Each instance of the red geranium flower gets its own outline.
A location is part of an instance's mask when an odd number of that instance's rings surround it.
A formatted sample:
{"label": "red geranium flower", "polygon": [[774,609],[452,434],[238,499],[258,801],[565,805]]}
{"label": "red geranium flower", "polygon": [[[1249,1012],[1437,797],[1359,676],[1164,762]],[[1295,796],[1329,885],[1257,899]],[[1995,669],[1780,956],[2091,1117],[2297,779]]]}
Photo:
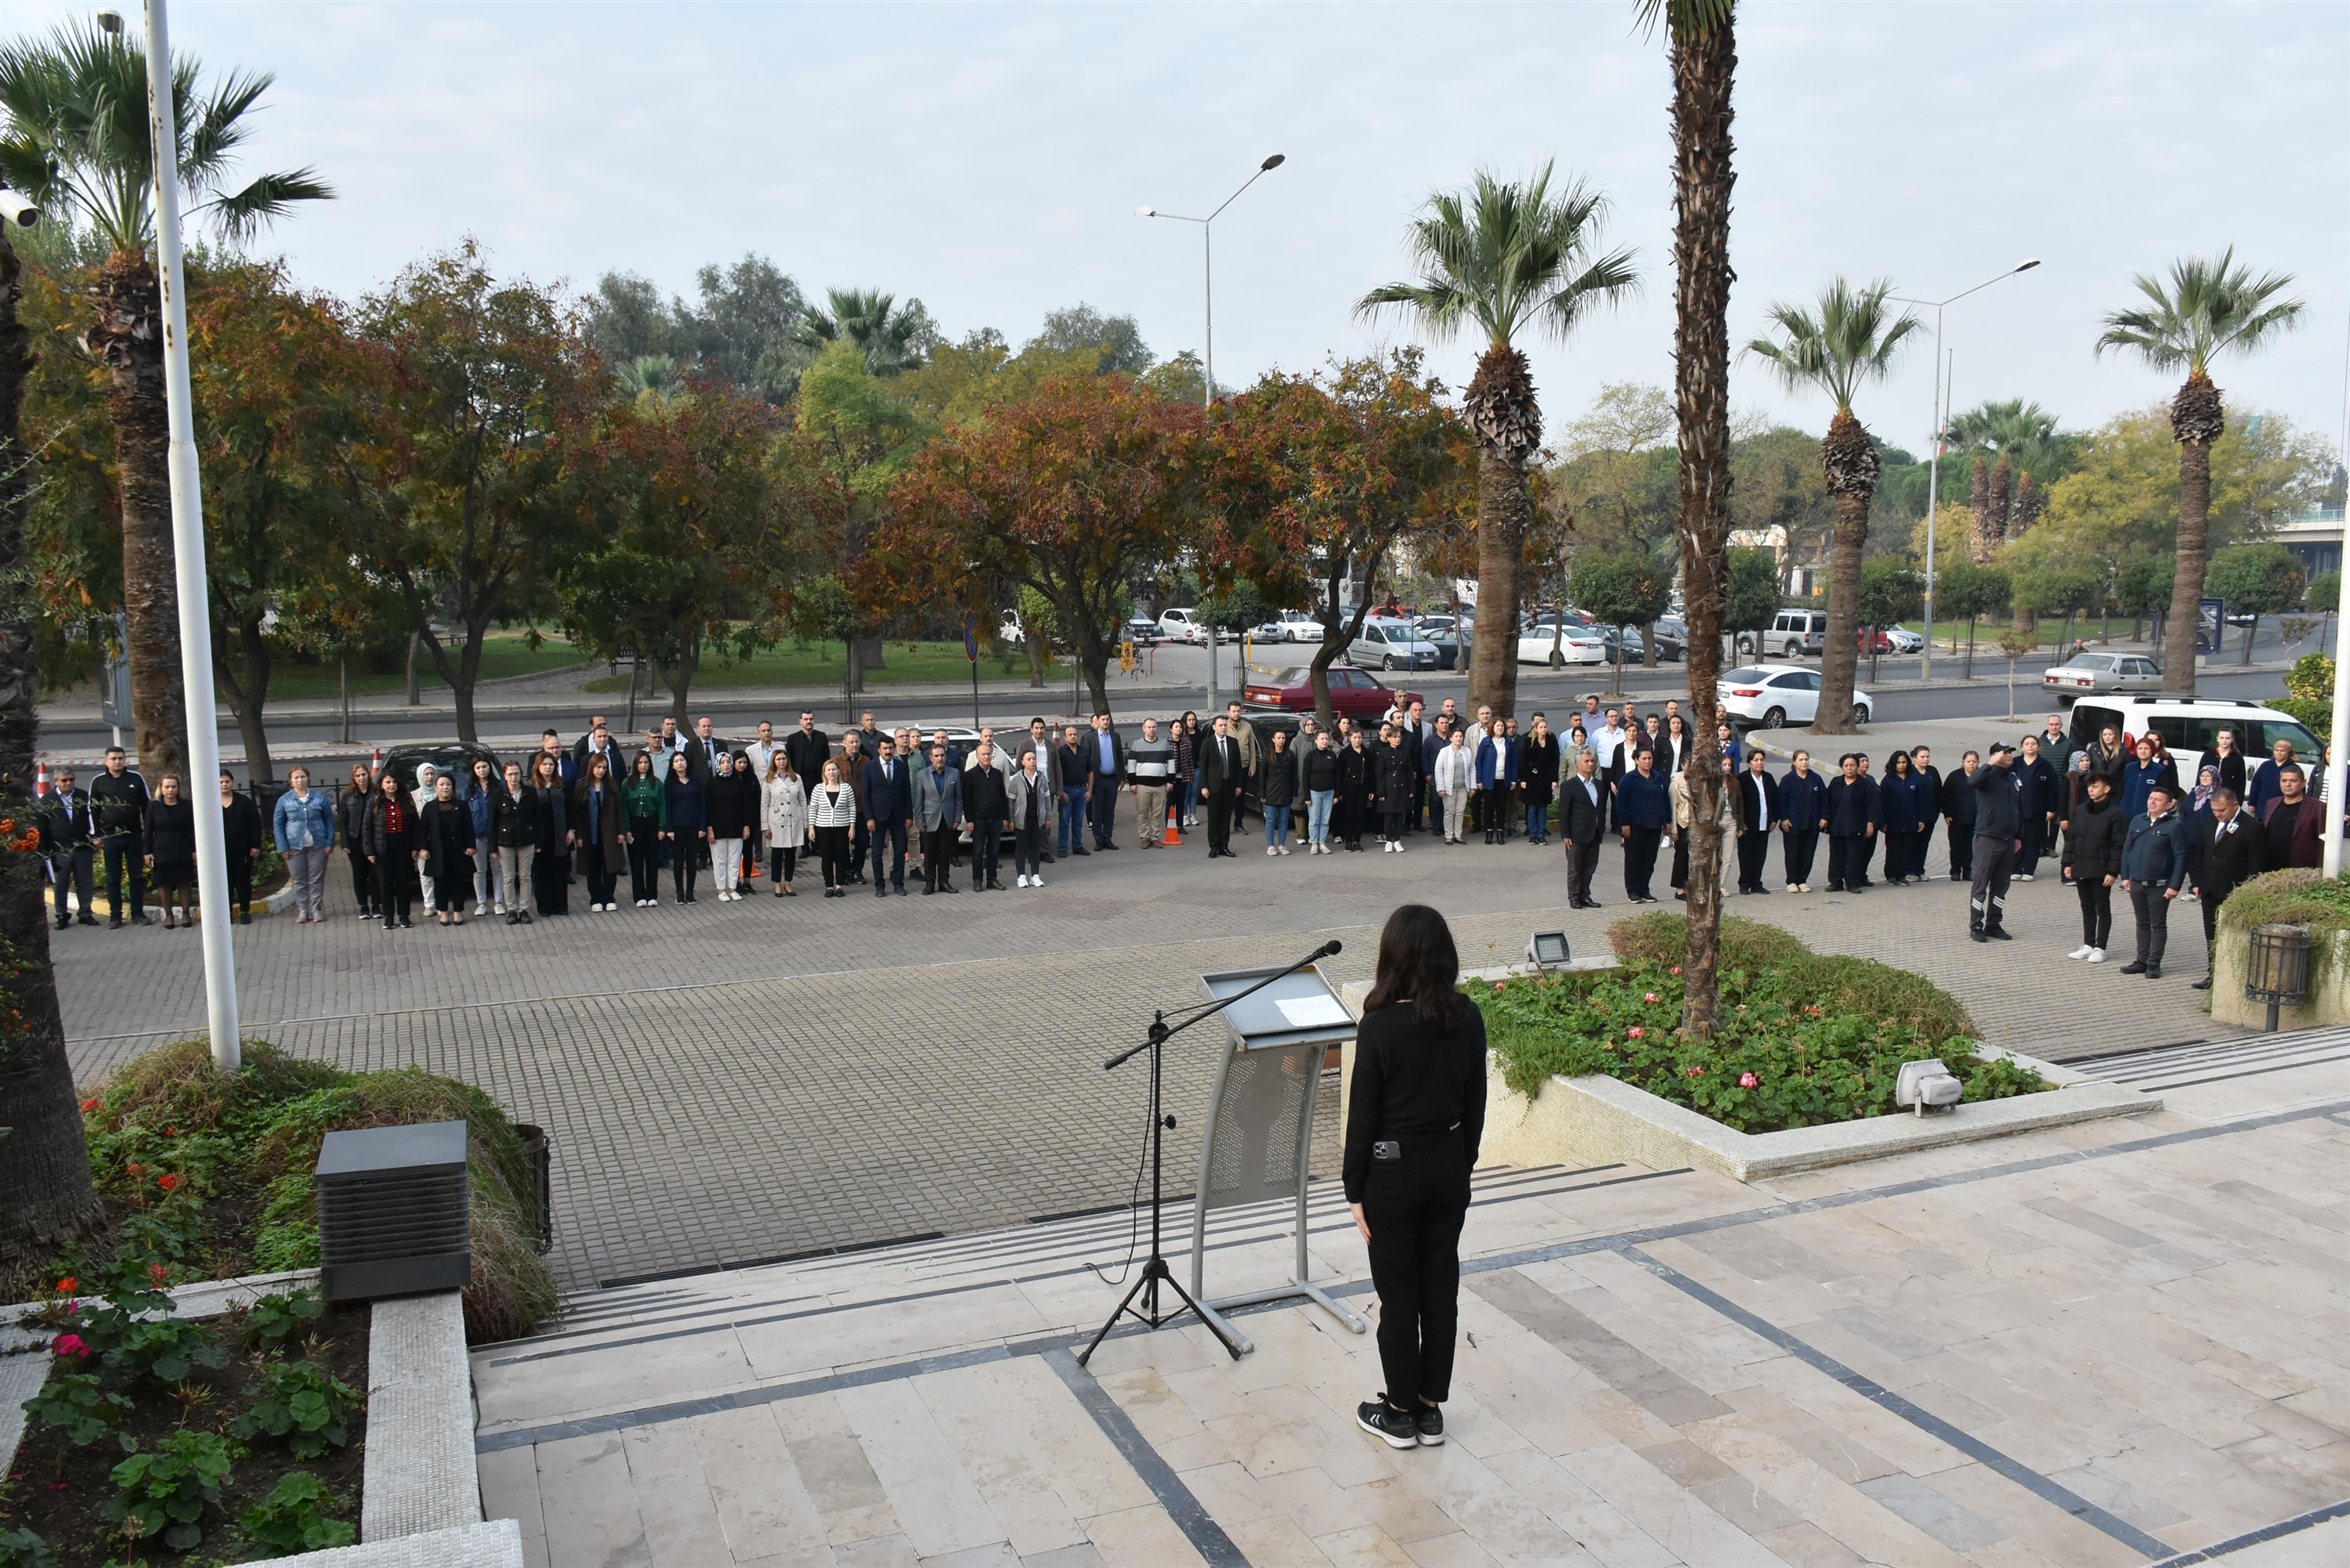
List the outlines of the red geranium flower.
{"label": "red geranium flower", "polygon": [[1754,1088],[1759,1086],[1760,1079],[1754,1072],[1749,1071],[1742,1074],[1740,1080],[1740,1086],[1743,1088]]}
{"label": "red geranium flower", "polygon": [[53,1353],[59,1356],[81,1356],[89,1354],[89,1348],[78,1334],[69,1333],[58,1335],[52,1345]]}
{"label": "red geranium flower", "polygon": [[102,1100],[98,1097],[91,1097],[81,1102],[79,1107],[82,1112],[86,1114],[98,1109],[102,1104]]}
{"label": "red geranium flower", "polygon": [[1673,975],[1679,976],[1683,972],[1681,966],[1677,965],[1671,967],[1669,972]]}
{"label": "red geranium flower", "polygon": [[1653,992],[1644,992],[1644,1002],[1652,1003],[1659,1001],[1659,993]]}
{"label": "red geranium flower", "polygon": [[168,1276],[168,1268],[160,1262],[149,1265],[146,1272],[153,1282],[158,1284],[164,1282]]}
{"label": "red geranium flower", "polygon": [[1704,1075],[1706,1069],[1700,1066],[1690,1066],[1683,1069],[1684,1077],[1694,1079]]}
{"label": "red geranium flower", "polygon": [[166,1173],[159,1178],[159,1187],[167,1191],[175,1190],[182,1179],[176,1173]]}
{"label": "red geranium flower", "polygon": [[70,1294],[78,1289],[78,1279],[74,1276],[68,1276],[61,1279],[55,1287],[58,1293]]}
{"label": "red geranium flower", "polygon": [[1641,1026],[1636,1025],[1630,1027],[1627,1032],[1628,1038],[1642,1038],[1645,1034],[1645,1029]]}

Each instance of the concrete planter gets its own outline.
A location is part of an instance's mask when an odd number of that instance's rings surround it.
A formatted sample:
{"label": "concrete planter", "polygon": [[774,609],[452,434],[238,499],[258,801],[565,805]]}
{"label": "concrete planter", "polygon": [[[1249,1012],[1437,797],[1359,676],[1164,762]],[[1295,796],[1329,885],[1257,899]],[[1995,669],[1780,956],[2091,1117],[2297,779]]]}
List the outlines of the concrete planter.
{"label": "concrete planter", "polygon": [[[520,1532],[515,1521],[483,1521],[473,1444],[474,1414],[460,1295],[451,1292],[375,1302],[370,1312],[368,1417],[361,1481],[359,1545],[279,1559],[307,1568],[524,1568]],[[270,1293],[315,1283],[316,1270],[192,1285],[172,1293],[180,1315],[211,1317]],[[0,1458],[11,1459],[23,1433],[22,1403],[36,1393],[51,1359],[38,1353],[0,1356]],[[0,1310],[0,1352],[41,1337],[16,1324],[26,1306]]]}
{"label": "concrete planter", "polygon": [[[2279,1009],[2279,1030],[2295,1030],[2350,1023],[2350,930],[2316,933],[2310,955],[2309,996],[2305,1005]],[[2244,985],[2249,961],[2251,924],[2234,915],[2230,905],[2222,905],[2215,940],[2210,1005],[2213,1021],[2261,1031],[2267,1027],[2267,1004],[2244,998]]]}
{"label": "concrete planter", "polygon": [[[2046,1127],[2158,1110],[2160,1099],[2018,1054],[1977,1048],[1986,1060],[2004,1057],[2036,1069],[2058,1089],[1964,1106],[1932,1116],[1888,1116],[1765,1134],[1742,1133],[1693,1110],[1606,1075],[1549,1078],[1531,1099],[1507,1085],[1503,1058],[1489,1052],[1486,1128],[1481,1156],[1484,1161],[1524,1167],[1634,1163],[1655,1169],[1705,1168],[1742,1182]],[[1464,980],[1499,980],[1532,971],[1523,964],[1464,974]],[[1342,1062],[1341,1136],[1353,1062],[1351,1041]],[[1367,985],[1346,986],[1341,995],[1358,1017]],[[1573,966],[1594,971],[1617,967],[1602,959]]]}

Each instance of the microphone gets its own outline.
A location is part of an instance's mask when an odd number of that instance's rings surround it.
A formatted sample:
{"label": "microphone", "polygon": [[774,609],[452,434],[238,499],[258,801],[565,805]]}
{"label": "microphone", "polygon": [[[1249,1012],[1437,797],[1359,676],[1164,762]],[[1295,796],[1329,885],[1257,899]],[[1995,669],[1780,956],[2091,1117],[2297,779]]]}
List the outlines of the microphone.
{"label": "microphone", "polygon": [[1321,950],[1317,956],[1322,957],[1336,956],[1341,952],[1343,945],[1341,941],[1334,939],[1326,943]]}

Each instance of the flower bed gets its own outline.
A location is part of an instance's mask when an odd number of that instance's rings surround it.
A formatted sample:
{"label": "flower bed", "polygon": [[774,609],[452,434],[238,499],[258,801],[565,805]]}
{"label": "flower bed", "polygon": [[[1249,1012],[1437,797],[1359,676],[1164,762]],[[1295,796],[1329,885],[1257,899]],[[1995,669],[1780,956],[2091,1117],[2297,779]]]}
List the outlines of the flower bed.
{"label": "flower bed", "polygon": [[307,1293],[273,1296],[211,1322],[175,1317],[161,1284],[169,1266],[125,1257],[99,1295],[82,1296],[79,1279],[59,1281],[51,1303],[36,1315],[51,1336],[32,1351],[52,1358],[48,1379],[26,1407],[26,1431],[0,1489],[0,1566],[27,1568],[139,1562],[154,1565],[243,1562],[353,1542],[362,1456],[369,1319],[364,1306],[328,1309]]}
{"label": "flower bed", "polygon": [[1723,919],[1720,1021],[1715,1039],[1696,1044],[1681,1038],[1683,916],[1659,910],[1618,923],[1609,933],[1623,968],[1471,984],[1471,992],[1485,1014],[1489,1045],[1504,1060],[1508,1085],[1530,1097],[1552,1076],[1611,1076],[1742,1132],[1770,1132],[1888,1115],[1898,1070],[1906,1061],[1939,1054],[1974,1102],[2054,1088],[2029,1066],[1975,1056],[1972,1023],[1956,1001],[1921,977],[1868,960],[1814,953],[1789,932],[1732,917]]}
{"label": "flower bed", "polygon": [[111,1076],[82,1105],[92,1169],[109,1222],[100,1241],[60,1257],[35,1291],[65,1273],[97,1278],[118,1253],[164,1267],[166,1284],[315,1267],[319,1260],[311,1175],[323,1137],[340,1129],[462,1119],[469,1125],[473,1275],[463,1294],[469,1338],[515,1338],[555,1312],[559,1295],[551,1272],[532,1248],[538,1222],[536,1178],[512,1122],[487,1096],[468,1085],[411,1069],[359,1075],[291,1056],[260,1040],[245,1044],[244,1070],[229,1079],[214,1074],[204,1042],[191,1040],[147,1054]]}

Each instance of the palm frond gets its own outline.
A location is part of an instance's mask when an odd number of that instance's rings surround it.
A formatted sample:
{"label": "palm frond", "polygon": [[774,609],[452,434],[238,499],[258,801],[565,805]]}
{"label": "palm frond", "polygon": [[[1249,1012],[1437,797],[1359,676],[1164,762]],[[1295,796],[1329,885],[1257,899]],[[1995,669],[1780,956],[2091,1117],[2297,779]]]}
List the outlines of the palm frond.
{"label": "palm frond", "polygon": [[1918,319],[1906,312],[1895,317],[1887,308],[1892,283],[1883,278],[1856,290],[1841,275],[1821,291],[1815,309],[1784,300],[1772,305],[1765,317],[1781,336],[1752,340],[1744,352],[1769,364],[1783,387],[1792,393],[1814,389],[1828,393],[1839,413],[1850,412],[1860,387],[1885,379],[1902,344],[1919,328]]}
{"label": "palm frond", "polygon": [[1735,0],[1636,0],[1636,24],[1645,32],[1652,34],[1659,20],[1666,21],[1670,36],[1679,42],[1704,36],[1731,22],[1735,8]]}
{"label": "palm frond", "polygon": [[210,214],[223,234],[240,243],[249,238],[268,220],[284,215],[298,202],[331,200],[335,192],[307,167],[294,171],[259,175],[240,192],[215,197],[194,209]]}
{"label": "palm frond", "polygon": [[2276,298],[2293,285],[2291,274],[2271,273],[2258,276],[2234,260],[2232,245],[2215,258],[2190,257],[2173,262],[2167,280],[2138,274],[2133,282],[2147,302],[2141,307],[2109,313],[2095,348],[2100,357],[2108,348],[2134,350],[2154,370],[2207,376],[2216,357],[2231,348],[2246,352],[2298,324],[2306,306],[2303,300]]}

